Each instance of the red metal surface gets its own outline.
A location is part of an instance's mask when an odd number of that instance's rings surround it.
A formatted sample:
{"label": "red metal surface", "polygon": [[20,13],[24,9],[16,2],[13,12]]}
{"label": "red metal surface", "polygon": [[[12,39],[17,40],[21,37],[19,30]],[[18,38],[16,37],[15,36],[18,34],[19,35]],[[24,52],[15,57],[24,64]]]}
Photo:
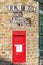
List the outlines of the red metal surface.
{"label": "red metal surface", "polygon": [[26,31],[13,31],[12,34],[12,62],[15,63],[25,63],[26,61]]}

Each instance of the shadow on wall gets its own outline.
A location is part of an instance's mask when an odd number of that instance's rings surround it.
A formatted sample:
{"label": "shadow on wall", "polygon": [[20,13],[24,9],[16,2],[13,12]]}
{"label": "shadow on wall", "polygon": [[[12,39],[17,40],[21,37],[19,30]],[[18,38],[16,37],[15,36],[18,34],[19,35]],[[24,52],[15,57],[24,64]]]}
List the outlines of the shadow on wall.
{"label": "shadow on wall", "polygon": [[12,62],[4,60],[1,56],[0,61],[0,65],[19,65],[17,64],[12,64]]}
{"label": "shadow on wall", "polygon": [[1,58],[0,61],[0,65],[16,65],[11,63],[12,62],[6,61]]}

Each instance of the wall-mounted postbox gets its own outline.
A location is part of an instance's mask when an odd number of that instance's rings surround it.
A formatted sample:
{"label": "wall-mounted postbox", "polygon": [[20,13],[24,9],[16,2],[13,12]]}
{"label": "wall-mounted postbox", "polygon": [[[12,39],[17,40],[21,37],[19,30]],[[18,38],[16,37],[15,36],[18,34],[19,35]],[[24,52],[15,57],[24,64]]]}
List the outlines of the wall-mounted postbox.
{"label": "wall-mounted postbox", "polygon": [[13,31],[12,34],[12,62],[15,63],[25,63],[26,61],[26,31]]}

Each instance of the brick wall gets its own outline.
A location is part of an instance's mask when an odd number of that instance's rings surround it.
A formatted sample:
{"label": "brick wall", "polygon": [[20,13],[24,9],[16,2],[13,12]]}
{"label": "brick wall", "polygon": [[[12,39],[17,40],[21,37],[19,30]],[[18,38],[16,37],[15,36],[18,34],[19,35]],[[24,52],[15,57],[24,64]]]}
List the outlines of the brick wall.
{"label": "brick wall", "polygon": [[[4,2],[0,1],[0,8],[1,6],[0,15],[0,58],[2,58],[7,61],[11,61],[12,63],[12,49],[11,51],[12,47],[12,31],[15,30],[26,30],[27,35],[26,33],[27,41],[26,39],[27,47],[27,60],[25,61],[27,61],[26,65],[34,65],[38,65],[39,59],[39,47],[38,49],[39,44],[38,41],[39,37],[38,33],[39,35],[38,29],[39,31],[38,23],[39,25],[38,18],[38,6],[39,8],[38,4],[39,6],[38,2],[31,0],[14,0],[16,1],[12,0],[9,0],[5,1],[7,0],[3,1],[5,0],[2,1]],[[23,22],[26,18],[27,22],[31,21],[30,22],[28,25],[26,22],[26,24],[22,22],[23,23],[22,26],[15,23],[15,24],[10,22],[14,21],[13,20],[14,18],[13,14],[15,13],[12,13],[7,10],[7,5],[10,4],[23,4],[32,6],[36,6],[36,12],[30,12],[22,11],[22,17],[20,17],[23,18]],[[24,65],[26,64],[17,64],[20,65]],[[16,19],[15,21],[17,21]],[[12,20],[12,18],[13,18],[13,19]],[[21,23],[20,22],[20,24],[21,24]],[[20,18],[19,18],[19,19],[20,19]]]}

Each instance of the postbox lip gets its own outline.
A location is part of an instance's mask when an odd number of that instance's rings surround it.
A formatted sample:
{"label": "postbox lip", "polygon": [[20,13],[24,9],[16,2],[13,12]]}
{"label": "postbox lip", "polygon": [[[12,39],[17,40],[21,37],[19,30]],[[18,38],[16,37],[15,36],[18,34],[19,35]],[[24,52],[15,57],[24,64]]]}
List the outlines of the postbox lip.
{"label": "postbox lip", "polygon": [[15,37],[16,36],[26,36],[23,34],[26,34],[26,31],[13,31]]}

